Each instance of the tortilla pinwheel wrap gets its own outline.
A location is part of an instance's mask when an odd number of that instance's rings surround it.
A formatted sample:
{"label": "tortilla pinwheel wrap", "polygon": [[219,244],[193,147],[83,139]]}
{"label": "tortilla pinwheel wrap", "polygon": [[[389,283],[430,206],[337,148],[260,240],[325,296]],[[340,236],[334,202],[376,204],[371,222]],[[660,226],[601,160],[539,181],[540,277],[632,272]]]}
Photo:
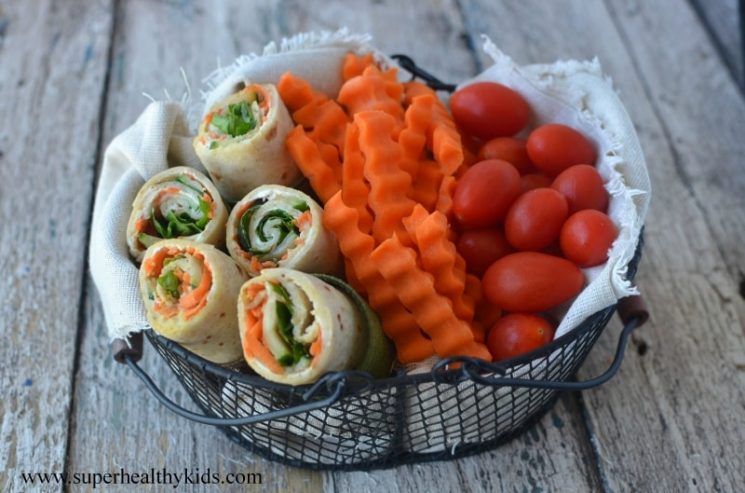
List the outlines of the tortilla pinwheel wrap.
{"label": "tortilla pinwheel wrap", "polygon": [[180,344],[197,355],[218,364],[228,364],[241,360],[242,352],[235,307],[238,294],[247,277],[229,256],[210,245],[183,239],[161,240],[147,249],[139,273],[140,289],[149,323],[157,333]]}
{"label": "tortilla pinwheel wrap", "polygon": [[204,165],[223,197],[230,202],[236,202],[253,189],[263,184],[295,185],[302,177],[301,173],[285,147],[285,138],[295,125],[273,84],[248,84],[244,87],[213,105],[204,116],[193,143],[196,154]]}
{"label": "tortilla pinwheel wrap", "polygon": [[228,212],[216,188],[204,174],[190,167],[182,166],[167,169],[153,176],[140,189],[133,203],[126,234],[129,251],[137,262],[141,262],[148,247],[160,240],[180,237],[218,246],[224,246],[224,233]]}
{"label": "tortilla pinwheel wrap", "polygon": [[238,300],[238,316],[245,360],[258,374],[271,381],[293,385],[300,385],[314,382],[327,372],[358,368],[366,358],[369,347],[368,326],[353,302],[340,291],[328,283],[312,275],[289,269],[276,268],[263,270],[259,276],[251,279],[243,285]]}
{"label": "tortilla pinwheel wrap", "polygon": [[340,272],[342,259],[335,236],[322,225],[323,210],[313,199],[301,191],[277,185],[264,185],[252,191],[234,206],[228,219],[226,244],[230,255],[250,276],[256,276],[265,268],[280,267],[296,269],[304,272],[333,274]]}

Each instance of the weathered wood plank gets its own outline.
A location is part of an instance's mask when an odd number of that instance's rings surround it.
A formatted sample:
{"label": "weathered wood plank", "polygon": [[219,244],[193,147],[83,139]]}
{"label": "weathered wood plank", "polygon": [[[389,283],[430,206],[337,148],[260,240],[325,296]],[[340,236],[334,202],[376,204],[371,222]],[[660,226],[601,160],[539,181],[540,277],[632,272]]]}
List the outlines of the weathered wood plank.
{"label": "weathered wood plank", "polygon": [[739,282],[745,280],[745,202],[745,142],[742,137],[745,126],[745,100],[735,84],[727,77],[725,67],[692,10],[685,1],[676,1],[674,8],[662,15],[658,14],[669,2],[608,2],[608,7],[642,77],[644,89],[663,123],[663,131],[672,144],[677,173],[702,211],[730,273]]}
{"label": "weathered wood plank", "polygon": [[712,37],[718,51],[723,57],[728,68],[739,85],[745,88],[745,55],[743,51],[743,27],[741,23],[745,16],[740,10],[744,4],[739,0],[690,0],[691,4],[705,24]]}
{"label": "weathered wood plank", "polygon": [[535,426],[519,437],[497,449],[454,461],[402,466],[392,470],[367,473],[334,473],[334,491],[345,492],[376,493],[382,491],[406,491],[419,492],[440,491],[492,492],[551,491],[597,491],[600,487],[594,468],[591,451],[587,446],[583,423],[574,399],[569,395],[564,395],[553,409]]}
{"label": "weathered wood plank", "polygon": [[85,249],[99,129],[98,120],[111,28],[111,3],[105,0],[97,2],[35,2],[33,8],[21,2],[1,2],[0,11],[0,110],[4,116],[0,122],[0,255],[0,330],[6,342],[0,348],[0,386],[4,392],[0,405],[0,491],[22,491],[30,489],[22,483],[21,472],[62,472],[64,466],[79,310],[85,266]]}
{"label": "weathered wood plank", "polygon": [[[529,447],[519,440],[492,453],[461,460],[367,473],[319,473],[278,467],[245,453],[212,428],[192,424],[174,416],[149,397],[139,382],[128,371],[110,363],[98,300],[92,292],[86,307],[86,322],[83,340],[69,466],[69,470],[110,470],[158,467],[180,468],[196,466],[234,472],[262,472],[267,489],[316,490],[389,490],[398,486],[424,491],[465,484],[475,492],[496,481],[515,489],[536,484],[554,490],[571,483],[579,490],[593,489],[597,483],[588,458],[590,454],[575,413],[560,404],[538,429],[539,441]],[[447,80],[457,80],[475,73],[476,67],[462,36],[464,30],[454,1],[425,4],[358,1],[354,2],[325,2],[321,10],[303,2],[256,2],[206,7],[206,1],[183,6],[164,3],[126,2],[120,12],[114,51],[114,64],[105,123],[107,141],[131,122],[145,104],[135,105],[142,90],[156,95],[165,86],[174,97],[180,93],[179,66],[183,66],[191,81],[197,81],[212,69],[217,58],[229,62],[238,52],[257,50],[263,43],[299,31],[348,25],[354,31],[371,31],[382,50],[407,52],[435,74]],[[177,398],[185,399],[168,371],[149,350],[143,365]],[[260,33],[236,19],[262,19]]]}
{"label": "weathered wood plank", "polygon": [[[745,381],[741,370],[745,348],[742,337],[745,308],[732,274],[741,257],[723,245],[735,245],[742,232],[741,219],[731,217],[740,210],[742,167],[738,170],[729,150],[741,145],[733,135],[743,128],[742,113],[735,115],[742,102],[712,50],[687,6],[651,5],[647,2],[608,3],[619,21],[615,23],[602,3],[576,1],[498,4],[468,1],[468,18],[475,30],[489,33],[505,51],[525,63],[571,57],[588,58],[597,55],[617,86],[637,128],[647,157],[655,195],[647,225],[645,256],[637,279],[653,311],[653,321],[636,336],[637,351],[631,351],[617,379],[599,390],[585,393],[583,399],[597,452],[604,486],[613,490],[680,491],[693,488],[733,490],[743,483],[744,462],[739,450],[745,430],[736,424],[745,402]],[[615,322],[590,356],[580,376],[585,378],[606,369],[619,325]],[[523,32],[523,39],[503,36],[506,30]],[[709,163],[716,163],[716,170],[703,171]],[[701,112],[705,103],[716,108]],[[714,223],[728,221],[727,228]]]}

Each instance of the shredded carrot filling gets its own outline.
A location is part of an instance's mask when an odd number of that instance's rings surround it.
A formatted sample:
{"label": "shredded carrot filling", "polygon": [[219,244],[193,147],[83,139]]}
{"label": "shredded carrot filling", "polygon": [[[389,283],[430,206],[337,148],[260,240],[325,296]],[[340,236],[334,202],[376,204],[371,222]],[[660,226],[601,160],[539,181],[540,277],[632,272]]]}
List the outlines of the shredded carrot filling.
{"label": "shredded carrot filling", "polygon": [[[267,301],[266,297],[260,305],[252,309],[245,311],[245,323],[246,329],[244,336],[243,350],[246,357],[257,359],[271,371],[277,374],[282,374],[283,370],[270,351],[265,344],[263,338],[263,311]],[[250,300],[260,292],[264,290],[264,286],[260,285],[251,285],[242,294],[244,301]]]}
{"label": "shredded carrot filling", "polygon": [[184,249],[172,248],[161,248],[144,260],[142,267],[149,278],[158,278],[162,271],[165,260],[184,253],[188,254],[200,261],[203,267],[200,283],[197,287],[191,288],[191,275],[180,269],[174,269],[173,273],[179,281],[178,290],[180,294],[178,304],[166,303],[161,299],[156,299],[153,305],[154,310],[167,318],[177,315],[180,309],[184,319],[189,320],[203,309],[207,302],[207,297],[212,287],[212,272],[203,255],[192,247]]}
{"label": "shredded carrot filling", "polygon": [[146,219],[142,217],[136,221],[135,226],[135,230],[139,233],[146,231],[150,223],[151,222],[147,219]]}
{"label": "shredded carrot filling", "polygon": [[295,222],[299,229],[304,229],[304,227],[310,226],[312,222],[312,215],[310,211],[305,211],[296,218]]}

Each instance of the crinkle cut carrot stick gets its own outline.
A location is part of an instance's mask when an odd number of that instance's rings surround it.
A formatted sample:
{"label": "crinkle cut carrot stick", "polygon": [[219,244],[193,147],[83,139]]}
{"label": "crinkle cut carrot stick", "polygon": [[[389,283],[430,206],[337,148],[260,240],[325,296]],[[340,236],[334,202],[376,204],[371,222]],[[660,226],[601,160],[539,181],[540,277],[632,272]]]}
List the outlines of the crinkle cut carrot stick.
{"label": "crinkle cut carrot stick", "polygon": [[[416,102],[408,107],[405,112],[404,119],[404,126],[398,135],[398,142],[401,147],[403,156],[401,167],[406,172],[415,180],[419,169],[419,162],[423,156],[425,148],[427,144],[427,134],[432,113],[432,109],[433,99],[428,98],[417,98]],[[425,192],[424,187],[419,192]]]}
{"label": "crinkle cut carrot stick", "polygon": [[389,77],[374,66],[369,66],[364,71],[362,75],[351,78],[342,85],[337,99],[346,109],[349,114],[353,115],[365,111],[382,111],[394,117],[400,128],[403,123],[404,110],[402,104],[403,86]]}
{"label": "crinkle cut carrot stick", "polygon": [[365,180],[364,173],[365,160],[359,146],[359,127],[354,123],[350,123],[347,128],[344,149],[344,162],[342,168],[342,199],[345,204],[357,211],[359,218],[358,228],[364,233],[368,234],[372,231],[373,216],[368,207],[369,187]]}
{"label": "crinkle cut carrot stick", "polygon": [[322,157],[317,144],[306,135],[301,126],[297,126],[288,135],[286,141],[286,145],[291,155],[302,172],[308,179],[312,187],[318,196],[324,203],[340,189],[340,183],[336,176],[336,172]]}
{"label": "crinkle cut carrot stick", "polygon": [[374,65],[374,61],[372,53],[367,53],[364,55],[357,55],[353,53],[349,53],[345,57],[342,68],[342,77],[343,81],[347,81],[353,77],[360,76],[367,67]]}
{"label": "crinkle cut carrot stick", "polygon": [[[433,129],[432,149],[435,159],[440,165],[445,175],[451,175],[464,163],[464,154],[460,139],[460,136],[455,128],[451,128],[443,123],[439,121]],[[450,118],[446,113],[444,117]]]}
{"label": "crinkle cut carrot stick", "polygon": [[404,101],[409,108],[416,103],[417,98],[432,99],[432,114],[429,119],[428,134],[428,147],[433,153],[437,162],[442,166],[443,172],[447,175],[453,174],[464,162],[465,158],[461,139],[453,120],[445,107],[432,89],[418,81],[412,81],[404,84]]}
{"label": "crinkle cut carrot stick", "polygon": [[[342,176],[342,167],[340,154],[341,150],[336,147],[335,145],[317,141],[314,140],[318,149],[319,154],[321,158],[329,167],[334,174],[337,182],[341,184]],[[313,139],[309,135],[309,138]]]}
{"label": "crinkle cut carrot stick", "polygon": [[445,176],[442,181],[438,193],[438,197],[436,202],[435,209],[445,215],[451,221],[453,217],[453,199],[455,188],[457,184],[455,178],[451,176]]}
{"label": "crinkle cut carrot stick", "polygon": [[294,112],[316,101],[324,101],[330,98],[313,89],[311,85],[303,79],[296,77],[290,72],[285,72],[280,78],[277,85],[277,89],[281,99],[290,111]]}
{"label": "crinkle cut carrot stick", "polygon": [[427,100],[431,109],[431,113],[427,135],[428,139],[428,148],[433,154],[435,159],[440,165],[444,174],[449,175],[453,174],[464,162],[464,153],[461,139],[454,122],[442,102],[433,95],[421,95],[413,98],[411,107],[416,105],[419,99]]}
{"label": "crinkle cut carrot stick", "polygon": [[436,292],[432,276],[416,266],[416,252],[406,247],[395,236],[380,244],[372,253],[370,257],[384,278],[391,284],[396,286],[396,291],[403,305],[411,312],[423,331],[431,337],[436,353],[441,357],[460,355],[472,356],[487,359],[492,358],[484,345],[475,343],[470,326],[455,316],[450,301]]}
{"label": "crinkle cut carrot stick", "polygon": [[338,103],[330,99],[322,100],[318,99],[300,108],[293,113],[293,120],[298,124],[302,125],[312,139],[316,141],[332,144],[341,152],[343,148],[346,125],[349,119],[347,115]]}
{"label": "crinkle cut carrot stick", "polygon": [[412,186],[409,192],[409,197],[421,205],[430,212],[434,211],[439,195],[440,186],[444,176],[440,169],[438,164],[433,161],[427,160],[419,162],[416,175],[412,183]]}
{"label": "crinkle cut carrot stick", "polygon": [[337,193],[329,200],[324,209],[323,223],[325,227],[334,232],[339,242],[340,249],[351,264],[356,278],[363,285],[369,296],[368,302],[380,317],[384,331],[395,343],[399,360],[403,363],[420,361],[434,354],[433,343],[422,334],[413,316],[407,312],[398,299],[394,288],[382,278],[369,257],[375,244],[372,237],[361,232],[357,227],[358,219],[356,210],[346,205],[342,200],[341,193]]}
{"label": "crinkle cut carrot stick", "polygon": [[464,270],[458,268],[458,259],[462,260],[456,251],[454,244],[448,239],[449,229],[447,220],[439,211],[429,214],[421,205],[417,205],[411,215],[403,220],[405,226],[410,236],[415,239],[423,269],[434,277],[435,288],[438,293],[449,298],[452,302],[454,314],[462,320],[469,322],[474,318],[474,302],[464,294],[466,286],[466,275]]}
{"label": "crinkle cut carrot stick", "polygon": [[428,86],[420,81],[412,80],[403,84],[404,90],[404,105],[407,106],[412,104],[415,97],[428,95],[437,99],[436,92]]}
{"label": "crinkle cut carrot stick", "polygon": [[401,149],[392,137],[395,125],[394,117],[376,110],[355,115],[354,120],[359,129],[359,147],[365,159],[364,174],[370,185],[369,204],[374,213],[373,234],[377,244],[392,236],[396,230],[403,230],[401,220],[410,214],[415,204],[407,195],[411,184],[411,177],[399,167],[402,156]]}
{"label": "crinkle cut carrot stick", "polygon": [[433,112],[434,99],[431,97],[418,97],[406,110],[404,116],[405,125],[399,136],[399,141],[405,156],[414,159],[419,159],[422,155],[427,144],[427,136]]}

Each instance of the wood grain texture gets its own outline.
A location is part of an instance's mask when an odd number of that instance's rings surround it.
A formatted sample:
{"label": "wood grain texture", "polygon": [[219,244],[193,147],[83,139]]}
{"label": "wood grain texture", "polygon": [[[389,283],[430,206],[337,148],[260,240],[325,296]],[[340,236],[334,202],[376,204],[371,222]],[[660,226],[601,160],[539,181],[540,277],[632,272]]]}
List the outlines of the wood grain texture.
{"label": "wood grain texture", "polygon": [[745,26],[740,25],[745,17],[745,13],[740,11],[741,5],[745,5],[741,0],[690,0],[692,6],[704,23],[712,37],[718,51],[722,56],[734,78],[741,87],[745,88],[745,55],[743,51],[744,46],[742,37]]}
{"label": "wood grain texture", "polygon": [[[742,336],[745,305],[737,292],[736,264],[742,265],[741,255],[732,249],[742,235],[741,219],[733,217],[745,189],[742,184],[743,166],[729,151],[741,145],[733,134],[742,128],[741,100],[691,12],[684,2],[671,9],[668,2],[609,2],[610,12],[599,2],[574,1],[495,4],[469,1],[467,11],[472,31],[490,33],[501,48],[522,62],[542,62],[561,57],[590,58],[597,55],[616,85],[637,128],[648,162],[654,193],[646,231],[645,256],[637,279],[652,310],[652,321],[635,336],[636,350],[629,353],[618,378],[600,389],[583,394],[584,409],[598,458],[603,488],[613,491],[683,491],[691,489],[733,491],[743,484],[745,462],[739,450],[744,437],[741,415],[745,402],[745,376],[742,371],[745,346]],[[608,365],[619,327],[615,321],[591,354],[579,376],[586,377],[599,373]],[[507,37],[502,34],[509,29],[523,33]],[[717,107],[714,111],[705,110],[711,103]]]}
{"label": "wood grain texture", "polygon": [[63,471],[66,450],[72,379],[85,258],[85,252],[99,128],[98,120],[111,28],[111,5],[105,1],[35,2],[32,10],[20,2],[0,2],[0,120],[0,269],[0,329],[5,341],[0,348],[0,387],[4,392],[0,404],[0,491],[25,491],[20,474],[33,471]]}
{"label": "wood grain texture", "polygon": [[[607,2],[608,8],[632,57],[632,62],[642,76],[643,87],[652,104],[652,108],[662,123],[662,130],[671,147],[676,172],[703,214],[729,271],[737,283],[745,280],[745,203],[745,138],[745,98],[728,76],[725,67],[692,10],[685,1],[676,1],[676,7],[662,17],[657,12],[669,3],[663,0],[639,3],[627,0],[623,2]],[[675,50],[667,50],[664,46],[674,46]]]}
{"label": "wood grain texture", "polygon": [[[469,491],[485,491],[498,483],[508,490],[557,489],[571,483],[579,490],[593,490],[598,484],[590,459],[590,447],[571,402],[561,404],[530,434],[496,451],[456,461],[419,465],[368,473],[320,473],[277,466],[250,455],[210,427],[192,424],[169,413],[149,396],[134,375],[110,362],[98,298],[91,288],[85,311],[85,324],[76,389],[69,470],[138,470],[165,466],[177,470],[184,467],[212,468],[214,472],[261,472],[268,491],[347,491],[351,490],[386,491],[397,489],[427,491],[459,487]],[[173,97],[179,97],[183,87],[177,71],[182,66],[193,84],[214,67],[218,57],[226,64],[238,53],[257,50],[266,42],[303,30],[332,29],[345,25],[355,31],[371,31],[379,47],[388,52],[406,52],[434,74],[453,82],[476,73],[477,65],[468,46],[455,2],[407,3],[361,1],[351,2],[324,2],[324,9],[312,8],[309,2],[252,2],[249,6],[237,1],[207,9],[206,2],[179,4],[134,1],[123,3],[118,11],[113,63],[105,123],[105,142],[132,122],[147,102],[138,95],[143,91],[158,96],[164,86]],[[163,388],[183,403],[187,399],[167,368],[148,347],[143,365]],[[253,25],[259,29],[247,29],[239,19],[261,19]]]}

